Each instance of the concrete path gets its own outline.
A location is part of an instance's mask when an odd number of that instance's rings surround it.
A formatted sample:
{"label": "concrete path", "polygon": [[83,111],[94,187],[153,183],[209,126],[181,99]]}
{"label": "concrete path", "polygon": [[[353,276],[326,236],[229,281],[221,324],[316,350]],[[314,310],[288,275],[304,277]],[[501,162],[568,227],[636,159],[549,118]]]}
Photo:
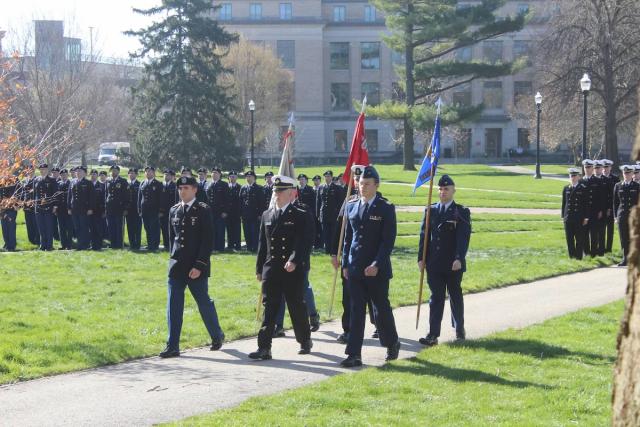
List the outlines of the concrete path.
{"label": "concrete path", "polygon": [[[491,165],[493,168],[504,171],[518,174],[535,176],[535,169],[531,169],[526,167],[520,166],[494,165]],[[568,175],[562,175],[558,174],[541,172],[542,179],[543,178],[558,180],[568,182]]]}
{"label": "concrete path", "polygon": [[[343,372],[338,363],[343,357],[344,346],[334,340],[341,331],[339,322],[323,324],[320,331],[313,334],[314,346],[312,354],[305,356],[297,355],[298,346],[289,330],[287,337],[274,340],[273,353],[275,360],[264,362],[249,361],[245,355],[256,348],[255,338],[228,343],[218,352],[211,352],[207,349],[197,349],[185,352],[181,358],[163,360],[154,357],[111,366],[0,387],[0,424],[4,426],[37,426],[60,425],[86,426],[115,425],[146,425],[174,420],[235,405],[250,397],[273,393],[313,383]],[[626,268],[604,268],[471,295],[465,298],[466,323],[468,338],[476,338],[513,327],[523,327],[582,308],[600,305],[623,298],[626,286]],[[425,334],[429,307],[423,306],[420,330],[415,330],[416,306],[397,309],[395,314],[402,345],[401,358],[409,358],[424,348],[416,340]],[[379,347],[376,340],[366,339],[362,360],[370,367],[384,364],[385,349]],[[453,339],[453,330],[444,326],[441,342]],[[444,325],[449,323],[448,303],[444,316]]]}
{"label": "concrete path", "polygon": [[[473,207],[469,207],[471,213],[482,214],[504,214],[527,215],[554,215],[558,216],[558,220],[560,220],[560,209],[541,209],[519,208],[495,208]],[[396,212],[424,212],[425,206],[396,206]]]}

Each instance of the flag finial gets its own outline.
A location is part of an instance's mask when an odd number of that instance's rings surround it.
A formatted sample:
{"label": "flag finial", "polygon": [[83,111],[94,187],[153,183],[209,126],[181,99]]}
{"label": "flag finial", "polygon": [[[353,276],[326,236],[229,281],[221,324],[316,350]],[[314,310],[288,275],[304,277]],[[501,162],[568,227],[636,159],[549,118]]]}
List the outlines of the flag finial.
{"label": "flag finial", "polygon": [[437,115],[440,115],[442,104],[443,106],[443,102],[441,97],[438,97],[438,98],[435,104],[437,107]]}
{"label": "flag finial", "polygon": [[366,107],[367,103],[367,97],[365,94],[363,101],[362,100],[361,114],[364,114],[365,112]]}

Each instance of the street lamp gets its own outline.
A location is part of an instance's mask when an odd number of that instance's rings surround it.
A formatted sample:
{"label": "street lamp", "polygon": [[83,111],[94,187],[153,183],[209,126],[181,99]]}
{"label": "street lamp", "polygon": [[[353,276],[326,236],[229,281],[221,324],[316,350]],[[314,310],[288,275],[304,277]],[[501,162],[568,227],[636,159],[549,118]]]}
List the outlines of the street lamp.
{"label": "street lamp", "polygon": [[535,102],[537,109],[537,122],[536,145],[536,166],[535,179],[542,179],[540,168],[540,121],[542,109],[541,104],[542,106],[542,95],[538,91],[535,96]]}
{"label": "street lamp", "polygon": [[582,150],[581,149],[582,160],[587,159],[587,100],[588,94],[591,88],[591,81],[588,74],[586,72],[580,81],[580,85],[583,95],[583,127]]}
{"label": "street lamp", "polygon": [[256,105],[254,101],[252,100],[251,99],[248,105],[250,111],[251,119],[251,142],[250,163],[250,167],[251,171],[254,171],[254,114]]}

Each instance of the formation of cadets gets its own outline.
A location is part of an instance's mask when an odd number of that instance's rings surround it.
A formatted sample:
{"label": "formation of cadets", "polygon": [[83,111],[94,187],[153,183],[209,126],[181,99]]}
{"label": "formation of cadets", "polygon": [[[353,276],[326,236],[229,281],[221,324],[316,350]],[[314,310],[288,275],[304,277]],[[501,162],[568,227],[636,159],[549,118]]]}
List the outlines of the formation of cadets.
{"label": "formation of cadets", "polygon": [[619,237],[624,257],[618,265],[626,267],[629,247],[629,229],[628,222],[630,211],[637,204],[640,187],[640,164],[620,166],[622,179],[611,172],[613,162],[607,159],[599,160],[585,159],[582,163],[584,170],[584,177],[579,168],[568,168],[570,183],[564,188],[562,196],[562,212],[569,256],[576,259],[581,259],[585,256],[601,256],[612,251],[615,222],[618,226]]}

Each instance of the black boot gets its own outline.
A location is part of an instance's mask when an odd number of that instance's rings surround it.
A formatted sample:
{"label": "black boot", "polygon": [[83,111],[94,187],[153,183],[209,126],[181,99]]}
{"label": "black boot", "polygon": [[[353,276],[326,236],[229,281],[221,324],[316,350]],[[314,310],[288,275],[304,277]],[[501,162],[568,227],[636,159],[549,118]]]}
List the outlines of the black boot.
{"label": "black boot", "polygon": [[271,350],[269,349],[259,349],[255,352],[253,352],[248,355],[249,358],[256,360],[260,359],[261,360],[268,360],[272,359]]}
{"label": "black boot", "polygon": [[319,330],[320,326],[320,316],[317,312],[315,315],[309,317],[310,324],[310,328],[311,332],[315,332]]}
{"label": "black boot", "polygon": [[159,353],[159,357],[162,358],[168,358],[179,357],[180,353],[179,349],[170,348],[168,345],[163,351]]}
{"label": "black boot", "polygon": [[299,354],[303,355],[304,354],[309,354],[313,345],[313,343],[311,339],[309,339],[301,344],[301,348],[298,353]]}
{"label": "black boot", "polygon": [[361,357],[360,355],[350,355],[340,363],[341,366],[347,368],[359,367],[362,366],[362,362]]}
{"label": "black boot", "polygon": [[399,350],[401,345],[399,341],[396,342],[396,343],[392,345],[387,348],[387,355],[385,359],[385,361],[390,361],[395,360],[398,358],[399,354]]}
{"label": "black boot", "polygon": [[420,338],[419,341],[422,344],[429,347],[434,346],[438,344],[438,338],[434,336],[429,334],[424,338]]}

